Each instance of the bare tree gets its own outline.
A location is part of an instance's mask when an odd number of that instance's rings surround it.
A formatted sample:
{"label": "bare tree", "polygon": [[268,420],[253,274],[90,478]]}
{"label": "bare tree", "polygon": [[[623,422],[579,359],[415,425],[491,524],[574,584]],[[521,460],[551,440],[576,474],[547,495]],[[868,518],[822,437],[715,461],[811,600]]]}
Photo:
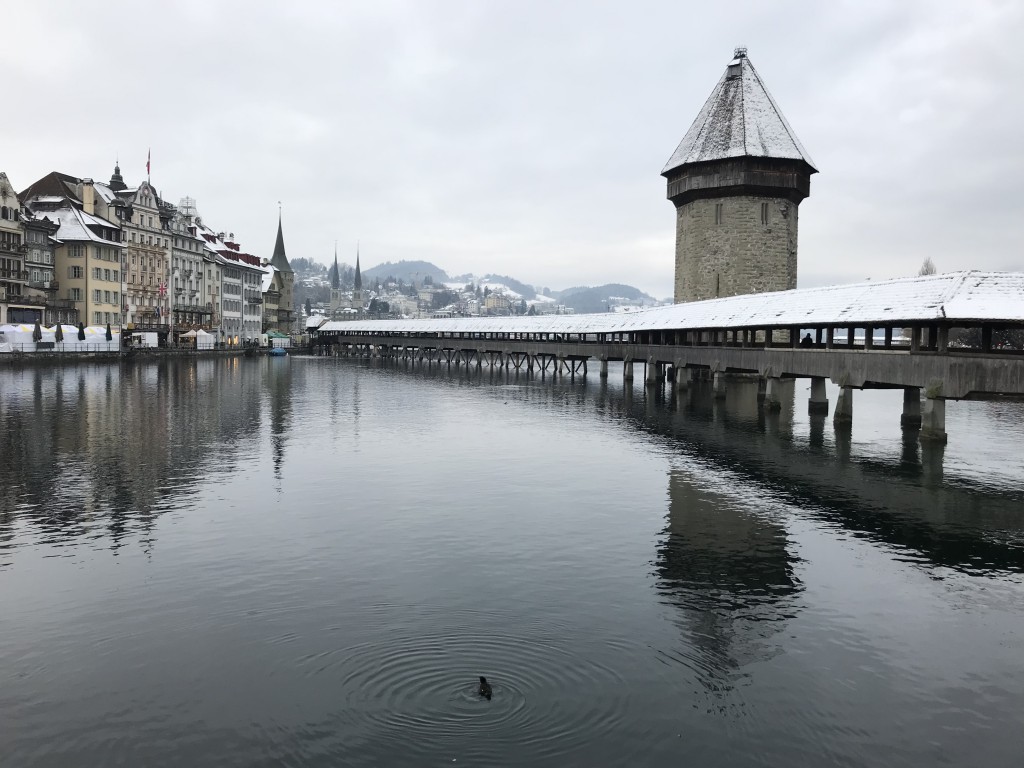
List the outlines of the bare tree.
{"label": "bare tree", "polygon": [[921,266],[918,272],[918,276],[927,276],[936,274],[937,270],[933,262],[930,257],[926,257]]}

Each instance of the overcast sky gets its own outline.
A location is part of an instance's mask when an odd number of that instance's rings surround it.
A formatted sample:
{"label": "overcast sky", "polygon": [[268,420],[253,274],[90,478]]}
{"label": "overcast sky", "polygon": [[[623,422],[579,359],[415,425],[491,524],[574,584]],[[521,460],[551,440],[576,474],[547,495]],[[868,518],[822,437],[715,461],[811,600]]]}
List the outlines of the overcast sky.
{"label": "overcast sky", "polygon": [[679,2],[339,2],[178,0],[163,3],[38,1],[7,4],[1,53],[5,117],[0,126],[0,165],[18,190],[52,170],[107,181],[117,156],[129,186],[144,178],[147,150],[152,147],[152,182],[171,203],[189,194],[213,229],[234,232],[248,252],[270,257],[281,200],[288,254],[329,263],[337,239],[341,261],[353,262],[358,238],[364,267],[405,259],[428,259],[451,274],[498,272],[551,288],[629,282],[661,298],[672,295],[675,217],[660,171],[717,82],[737,45],[743,46],[819,169],[800,211],[799,286],[913,275],[928,255],[940,269],[1024,270],[1024,55],[1024,2]]}

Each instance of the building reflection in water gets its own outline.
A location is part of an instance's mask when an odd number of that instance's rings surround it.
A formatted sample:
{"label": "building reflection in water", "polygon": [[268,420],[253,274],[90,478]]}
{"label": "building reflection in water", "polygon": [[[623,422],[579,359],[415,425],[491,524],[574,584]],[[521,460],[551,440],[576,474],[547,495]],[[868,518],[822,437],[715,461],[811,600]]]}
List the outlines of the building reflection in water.
{"label": "building reflection in water", "polygon": [[4,407],[0,416],[0,541],[10,538],[15,527],[29,528],[41,542],[57,543],[74,540],[105,541],[115,551],[129,534],[147,549],[153,545],[154,521],[172,505],[185,504],[201,480],[236,469],[236,457],[260,426],[260,380],[242,375],[240,361],[199,359],[70,366],[59,368],[32,367],[4,372]]}
{"label": "building reflection in water", "polygon": [[292,363],[288,358],[267,358],[266,382],[269,401],[272,459],[274,475],[277,480],[281,480],[291,409]]}
{"label": "building reflection in water", "polygon": [[706,481],[681,468],[673,468],[668,475],[669,508],[666,528],[656,558],[657,590],[679,611],[676,619],[685,637],[681,661],[689,667],[708,691],[731,689],[747,664],[774,656],[777,647],[772,638],[794,614],[801,583],[793,571],[797,558],[790,552],[786,530],[767,509],[759,509],[756,499],[734,497],[722,489],[708,490]]}
{"label": "building reflection in water", "polygon": [[[855,450],[848,430],[837,432],[814,418],[798,428],[794,423],[794,396],[788,394],[779,413],[771,414],[757,407],[756,382],[730,382],[732,394],[723,401],[714,398],[709,385],[702,383],[674,397],[660,393],[609,394],[612,409],[621,411],[623,424],[673,439],[685,455],[716,470],[727,469],[823,524],[852,532],[908,554],[923,568],[948,567],[971,572],[995,570],[1024,573],[1024,517],[1024,497],[1018,487],[980,483],[972,478],[943,476],[945,446],[919,442],[917,432],[908,429],[891,455],[874,453],[862,447]],[[978,435],[1000,427],[997,419],[977,424]]]}

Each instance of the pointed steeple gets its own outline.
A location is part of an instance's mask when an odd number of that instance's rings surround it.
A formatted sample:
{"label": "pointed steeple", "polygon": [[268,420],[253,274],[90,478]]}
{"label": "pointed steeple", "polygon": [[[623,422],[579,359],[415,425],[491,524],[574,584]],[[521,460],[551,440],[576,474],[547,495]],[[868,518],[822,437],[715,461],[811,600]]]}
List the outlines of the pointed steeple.
{"label": "pointed steeple", "polygon": [[335,245],[334,263],[331,269],[330,278],[331,288],[337,291],[340,287],[340,269],[337,254],[337,241]]}
{"label": "pointed steeple", "polygon": [[117,192],[121,191],[127,188],[127,186],[124,182],[118,162],[116,160],[114,171],[111,177],[108,185],[112,191]]}
{"label": "pointed steeple", "polygon": [[362,282],[360,266],[359,247],[357,242],[357,255],[354,278],[354,291],[362,291]]}
{"label": "pointed steeple", "polygon": [[816,172],[814,164],[765,86],[747,55],[746,48],[737,48],[723,75],[663,170],[663,176],[683,165],[742,157],[757,157],[805,161],[812,173]]}
{"label": "pointed steeple", "polygon": [[282,221],[280,211],[279,214],[279,224],[275,246],[271,261],[271,265],[279,271],[284,272],[292,272],[291,268],[286,255],[283,237]]}

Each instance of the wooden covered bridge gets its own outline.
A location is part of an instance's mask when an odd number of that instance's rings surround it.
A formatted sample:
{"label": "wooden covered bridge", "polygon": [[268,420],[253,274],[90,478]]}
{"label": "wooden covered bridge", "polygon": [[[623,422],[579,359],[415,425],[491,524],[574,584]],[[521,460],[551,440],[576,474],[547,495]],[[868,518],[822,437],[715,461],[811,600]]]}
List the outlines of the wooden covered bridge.
{"label": "wooden covered bridge", "polygon": [[310,333],[313,354],[388,356],[449,365],[498,366],[555,375],[586,375],[590,359],[600,362],[601,375],[606,377],[608,361],[623,361],[624,378],[632,380],[634,362],[644,362],[646,384],[655,385],[667,378],[677,388],[687,388],[695,375],[713,377],[715,393],[724,395],[728,374],[756,374],[761,378],[765,408],[779,408],[778,391],[782,379],[809,378],[811,382],[810,412],[828,412],[825,379],[841,387],[833,418],[838,426],[851,423],[853,389],[887,388],[904,390],[903,426],[921,427],[921,439],[945,440],[945,399],[1024,395],[1024,273],[967,272],[749,295],[657,307],[628,313],[462,318],[326,321]]}

